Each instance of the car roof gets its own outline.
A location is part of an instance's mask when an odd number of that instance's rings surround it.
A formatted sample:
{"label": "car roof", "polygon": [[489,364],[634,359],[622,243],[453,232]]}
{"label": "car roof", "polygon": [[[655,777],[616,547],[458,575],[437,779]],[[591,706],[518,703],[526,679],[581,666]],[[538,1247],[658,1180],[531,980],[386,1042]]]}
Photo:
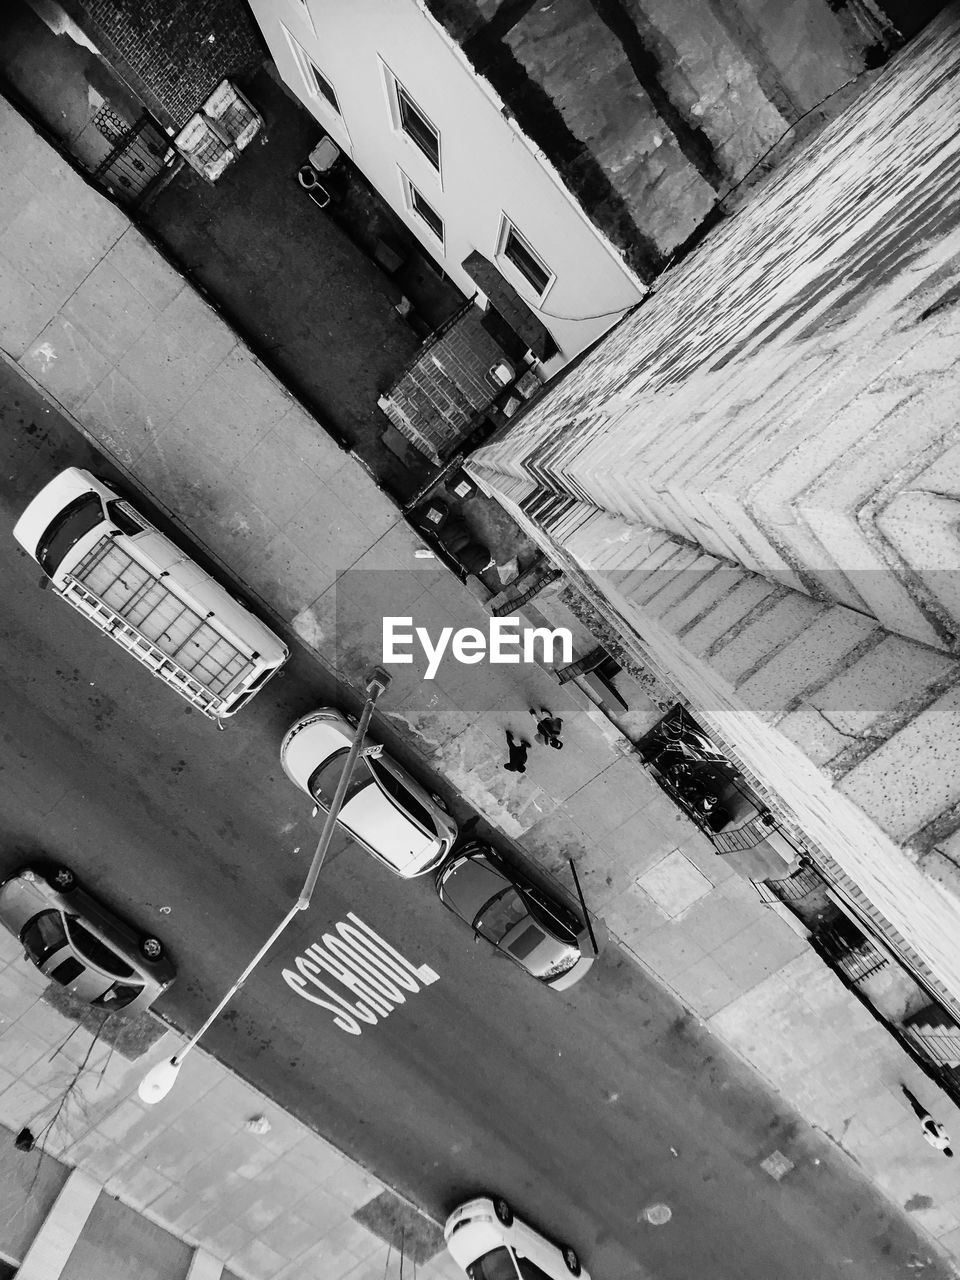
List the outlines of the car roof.
{"label": "car roof", "polygon": [[[285,738],[282,749],[282,762],[284,768],[305,791],[312,773],[329,757],[345,747],[349,747],[352,739],[352,730],[342,719],[341,713],[335,711],[341,722],[304,716],[305,723],[300,722]],[[322,708],[321,712],[326,713],[334,709]]]}
{"label": "car roof", "polygon": [[471,924],[488,901],[513,883],[498,868],[494,866],[484,852],[479,851],[471,856],[463,856],[462,861],[454,857],[455,865],[443,879],[441,888],[444,901],[464,919]]}
{"label": "car roof", "polygon": [[436,846],[436,837],[427,835],[373,780],[343,806],[338,817],[339,822],[364,843],[375,850],[386,861],[401,870],[423,857],[424,853]]}

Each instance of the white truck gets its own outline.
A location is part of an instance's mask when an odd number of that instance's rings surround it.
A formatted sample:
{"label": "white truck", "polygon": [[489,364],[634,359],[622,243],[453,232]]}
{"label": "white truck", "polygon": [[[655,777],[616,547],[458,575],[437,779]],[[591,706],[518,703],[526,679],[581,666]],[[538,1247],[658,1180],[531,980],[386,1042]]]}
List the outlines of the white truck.
{"label": "white truck", "polygon": [[108,485],[85,470],[68,467],[38,492],[14,527],[15,539],[40,565],[56,592],[157,676],[206,715],[218,722],[234,713],[259,690],[289,657],[289,649],[281,639]]}

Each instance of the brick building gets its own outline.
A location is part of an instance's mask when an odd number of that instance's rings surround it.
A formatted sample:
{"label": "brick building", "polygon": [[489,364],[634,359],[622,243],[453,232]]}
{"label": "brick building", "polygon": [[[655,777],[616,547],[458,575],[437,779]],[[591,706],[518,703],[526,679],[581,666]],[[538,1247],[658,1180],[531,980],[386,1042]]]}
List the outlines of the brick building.
{"label": "brick building", "polygon": [[239,78],[257,68],[266,54],[256,27],[244,6],[233,0],[64,0],[44,6],[52,12],[61,8],[127,82],[163,125],[178,131],[224,78]]}

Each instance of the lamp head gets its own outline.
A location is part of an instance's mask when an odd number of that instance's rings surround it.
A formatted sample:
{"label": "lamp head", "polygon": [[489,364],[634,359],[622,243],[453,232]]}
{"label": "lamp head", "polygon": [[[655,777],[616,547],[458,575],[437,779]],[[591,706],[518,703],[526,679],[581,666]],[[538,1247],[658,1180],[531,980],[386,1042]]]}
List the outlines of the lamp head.
{"label": "lamp head", "polygon": [[138,1095],[142,1101],[152,1105],[162,1100],[169,1092],[175,1082],[179,1072],[181,1063],[175,1056],[157,1064],[147,1072],[141,1081],[138,1090]]}
{"label": "lamp head", "polygon": [[392,681],[392,677],[383,667],[375,666],[367,674],[365,680],[365,686],[368,696],[378,697],[384,693]]}

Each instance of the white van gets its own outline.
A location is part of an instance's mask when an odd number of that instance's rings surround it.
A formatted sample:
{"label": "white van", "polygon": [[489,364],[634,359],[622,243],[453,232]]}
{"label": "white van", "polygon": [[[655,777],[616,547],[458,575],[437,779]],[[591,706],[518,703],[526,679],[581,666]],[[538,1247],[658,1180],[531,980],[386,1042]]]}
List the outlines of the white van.
{"label": "white van", "polygon": [[32,501],[14,527],[14,537],[39,564],[57,592],[99,628],[206,715],[218,721],[233,714],[261,688],[289,657],[289,650],[282,640],[109,486],[84,469],[68,468],[48,483]]}

